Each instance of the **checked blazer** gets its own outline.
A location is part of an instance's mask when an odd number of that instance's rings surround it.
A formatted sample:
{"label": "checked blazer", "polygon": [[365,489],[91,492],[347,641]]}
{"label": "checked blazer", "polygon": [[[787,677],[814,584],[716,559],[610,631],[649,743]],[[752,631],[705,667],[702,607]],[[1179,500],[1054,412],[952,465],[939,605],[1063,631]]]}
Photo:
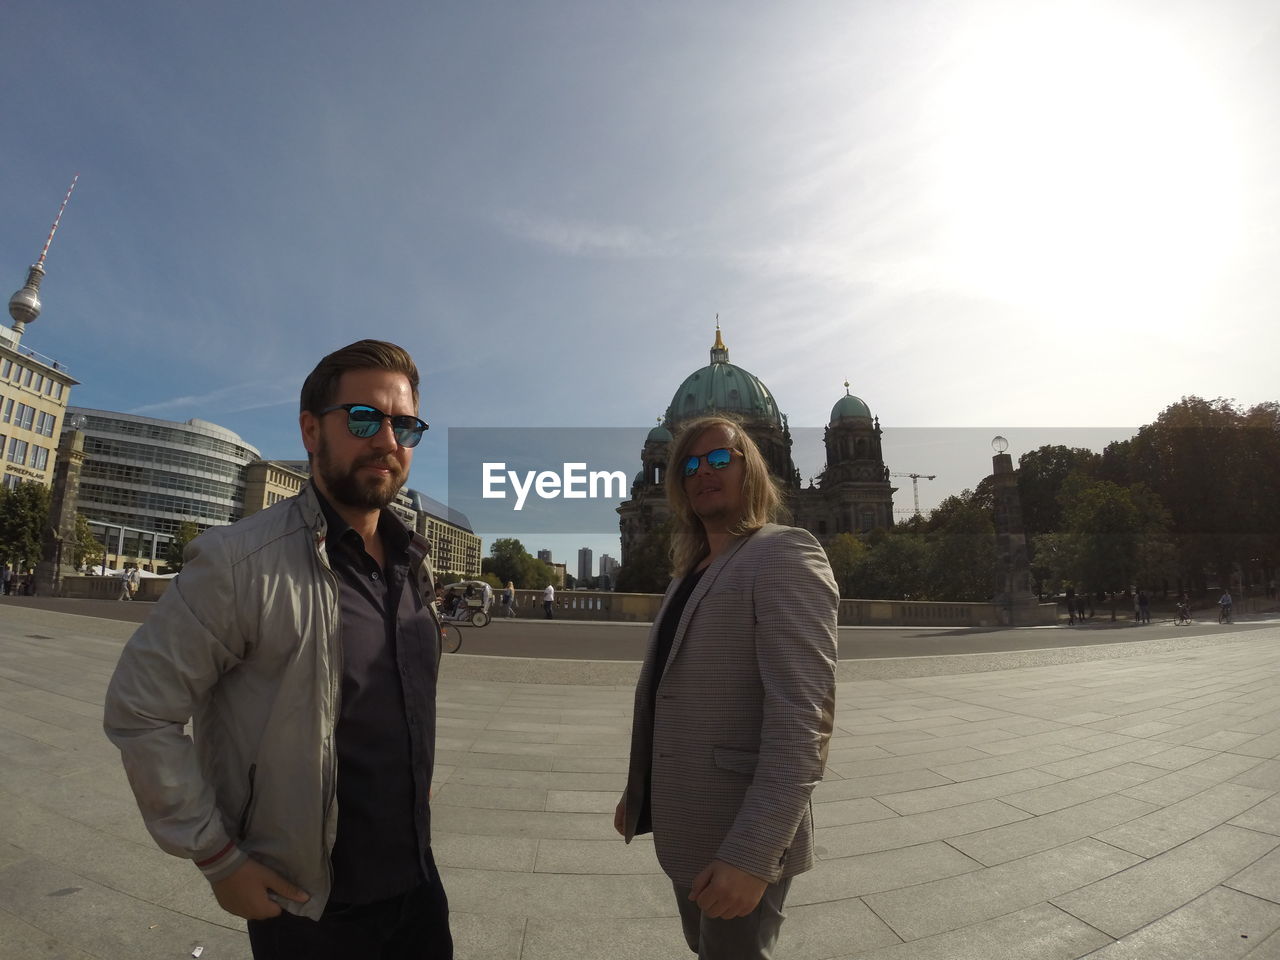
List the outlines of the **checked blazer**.
{"label": "checked blazer", "polygon": [[707,568],[683,611],[655,697],[651,697],[659,625],[678,583],[672,582],[653,628],[636,692],[624,824],[627,843],[635,836],[647,785],[657,858],[672,881],[687,886],[715,858],[770,882],[808,870],[813,864],[813,830],[810,795],[822,776],[834,720],[838,593],[827,558],[815,538],[804,529],[768,524],[749,536],[738,538]]}

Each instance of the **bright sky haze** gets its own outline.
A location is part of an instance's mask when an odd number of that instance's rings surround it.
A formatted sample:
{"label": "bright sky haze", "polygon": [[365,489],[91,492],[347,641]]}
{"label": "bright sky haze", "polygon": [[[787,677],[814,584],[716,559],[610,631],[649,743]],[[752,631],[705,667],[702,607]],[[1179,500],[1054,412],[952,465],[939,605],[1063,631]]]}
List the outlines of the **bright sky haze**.
{"label": "bright sky haze", "polygon": [[[80,381],[71,403],[179,420],[198,417],[232,428],[269,458],[301,458],[296,403],[301,380],[322,354],[365,335],[396,341],[413,352],[423,373],[422,414],[433,426],[417,452],[410,484],[444,500],[447,427],[650,426],[685,375],[707,362],[718,312],[733,362],[762,378],[794,427],[821,427],[847,380],[881,420],[890,468],[934,473],[937,465],[894,457],[894,428],[1082,428],[1142,425],[1184,395],[1275,401],[1280,307],[1280,7],[1269,0],[703,2],[351,3],[17,3],[5,7],[0,73],[7,142],[0,160],[0,266],[7,295],[21,286],[73,174],[81,177],[47,260],[42,313],[22,342],[66,364]],[[920,493],[925,505],[978,481],[991,452],[983,440],[973,476]],[[552,548],[573,570],[578,544],[617,556],[617,540],[573,538]],[[908,480],[896,505],[911,506]]]}

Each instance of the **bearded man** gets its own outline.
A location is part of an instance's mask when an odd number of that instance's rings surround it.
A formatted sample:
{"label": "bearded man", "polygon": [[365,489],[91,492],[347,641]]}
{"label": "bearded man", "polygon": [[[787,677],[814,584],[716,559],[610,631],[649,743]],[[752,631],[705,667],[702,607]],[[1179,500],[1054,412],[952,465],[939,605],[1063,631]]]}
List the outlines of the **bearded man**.
{"label": "bearded man", "polygon": [[324,357],[303,383],[299,422],[313,477],[298,495],[227,527],[213,527],[188,545],[182,571],[126,646],[109,685],[103,726],[118,749],[147,827],[163,850],[196,863],[225,911],[247,919],[253,956],[262,958],[452,958],[448,905],[431,849],[429,796],[435,745],[436,686],[440,648],[427,541],[409,531],[388,507],[407,479],[413,451],[428,425],[417,416],[419,375],[410,354],[394,344],[364,339]]}

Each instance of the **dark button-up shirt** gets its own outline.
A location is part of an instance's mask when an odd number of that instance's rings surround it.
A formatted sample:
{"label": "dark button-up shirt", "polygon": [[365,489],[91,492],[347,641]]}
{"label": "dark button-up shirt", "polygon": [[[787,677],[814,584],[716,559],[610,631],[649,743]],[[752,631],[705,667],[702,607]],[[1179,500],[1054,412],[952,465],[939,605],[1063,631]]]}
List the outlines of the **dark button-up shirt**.
{"label": "dark button-up shirt", "polygon": [[336,904],[369,903],[401,894],[427,880],[430,843],[429,791],[432,777],[435,733],[435,693],[440,651],[436,626],[410,573],[422,559],[422,548],[414,545],[404,525],[388,510],[383,509],[377,530],[385,552],[385,570],[365,551],[363,540],[316,491],[327,522],[326,544],[330,565],[338,577],[341,620],[342,686],[336,731],[338,826],[332,857],[335,879],[330,901]]}

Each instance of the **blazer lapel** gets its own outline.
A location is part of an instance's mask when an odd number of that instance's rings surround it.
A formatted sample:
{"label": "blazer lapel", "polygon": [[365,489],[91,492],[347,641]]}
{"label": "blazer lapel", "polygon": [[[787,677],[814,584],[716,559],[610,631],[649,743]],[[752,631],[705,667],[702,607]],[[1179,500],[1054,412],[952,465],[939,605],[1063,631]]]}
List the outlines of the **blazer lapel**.
{"label": "blazer lapel", "polygon": [[673,640],[671,650],[665,666],[669,667],[674,660],[682,644],[689,624],[698,605],[710,589],[719,575],[739,549],[747,542],[751,535],[735,538],[725,550],[707,569],[691,595],[684,609]]}

